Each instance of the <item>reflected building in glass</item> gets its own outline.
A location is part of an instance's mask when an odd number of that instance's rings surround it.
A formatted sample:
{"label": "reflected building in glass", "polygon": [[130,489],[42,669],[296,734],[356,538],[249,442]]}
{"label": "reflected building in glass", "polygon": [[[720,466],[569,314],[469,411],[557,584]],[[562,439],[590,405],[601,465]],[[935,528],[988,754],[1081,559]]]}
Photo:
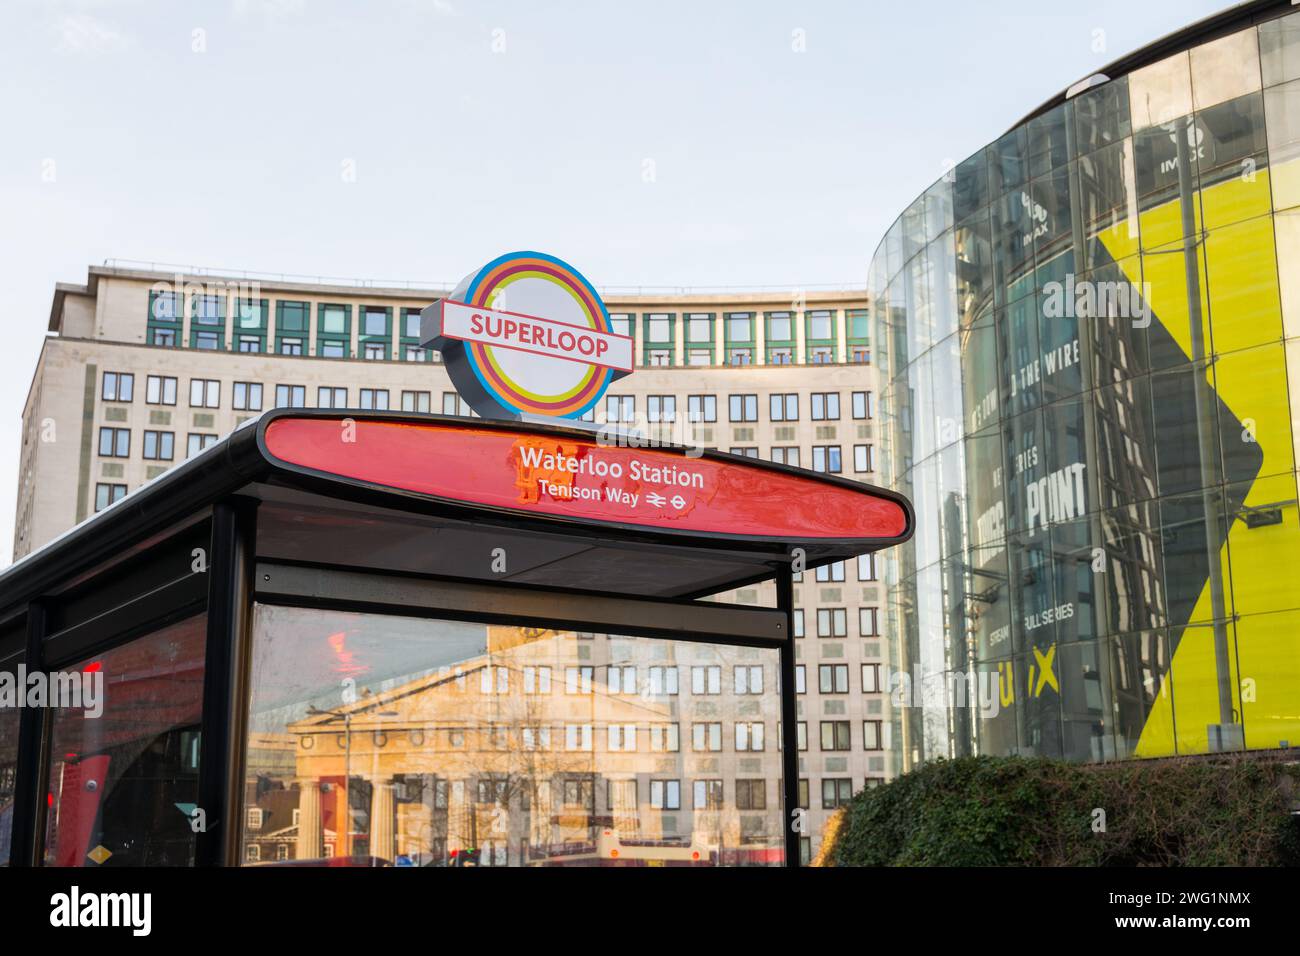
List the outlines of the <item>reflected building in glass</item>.
{"label": "reflected building in glass", "polygon": [[869,273],[882,382],[882,483],[910,496],[919,515],[916,537],[887,557],[893,700],[890,751],[896,773],[935,757],[1022,753],[1084,761],[1290,746],[1300,742],[1300,516],[1297,512],[1297,421],[1300,417],[1300,17],[1286,3],[1244,4],[1140,51],[1057,97],[936,182],[900,216],[874,254]]}

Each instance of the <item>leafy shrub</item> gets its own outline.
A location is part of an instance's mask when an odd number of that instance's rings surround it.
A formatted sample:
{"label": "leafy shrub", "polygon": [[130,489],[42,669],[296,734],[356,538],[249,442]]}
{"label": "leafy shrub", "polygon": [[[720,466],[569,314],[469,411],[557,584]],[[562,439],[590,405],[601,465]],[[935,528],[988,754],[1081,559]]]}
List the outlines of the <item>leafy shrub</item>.
{"label": "leafy shrub", "polygon": [[[879,787],[860,792],[828,829],[818,863],[835,866],[1142,866],[1209,866],[1300,865],[1300,823],[1290,810],[1300,791],[1300,765],[1277,756],[1224,756],[1081,765],[1045,759],[977,757],[934,761]],[[1104,830],[1098,829],[1097,809],[1104,810]]]}

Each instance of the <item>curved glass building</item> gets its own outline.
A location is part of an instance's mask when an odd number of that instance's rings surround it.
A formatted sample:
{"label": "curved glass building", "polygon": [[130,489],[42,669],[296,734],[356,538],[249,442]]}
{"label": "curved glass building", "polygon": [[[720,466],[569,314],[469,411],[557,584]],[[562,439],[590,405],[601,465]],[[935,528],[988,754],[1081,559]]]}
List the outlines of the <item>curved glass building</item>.
{"label": "curved glass building", "polygon": [[1094,760],[1300,745],[1300,515],[1297,511],[1297,437],[1300,433],[1300,15],[1277,2],[1243,4],[1148,47],[1057,97],[944,176],[902,212],[873,256],[870,273],[882,384],[882,481],[913,498],[918,518],[916,538],[891,558],[888,605],[893,671],[892,743],[898,771],[939,756],[1019,753]]}

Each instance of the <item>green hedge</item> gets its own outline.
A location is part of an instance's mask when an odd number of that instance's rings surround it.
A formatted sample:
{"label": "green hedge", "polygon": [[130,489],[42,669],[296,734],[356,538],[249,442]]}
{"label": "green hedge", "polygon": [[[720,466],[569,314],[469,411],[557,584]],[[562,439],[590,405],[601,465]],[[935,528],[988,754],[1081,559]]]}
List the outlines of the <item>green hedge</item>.
{"label": "green hedge", "polygon": [[[975,757],[932,762],[887,784],[858,794],[828,830],[820,860],[831,866],[988,866],[992,865],[1167,866],[1300,865],[1300,821],[1290,810],[1299,793],[1300,765],[1278,757],[1261,755],[1126,761],[1096,765],[1081,765],[1043,759]],[[1095,831],[1096,808],[1105,810],[1104,832]]]}

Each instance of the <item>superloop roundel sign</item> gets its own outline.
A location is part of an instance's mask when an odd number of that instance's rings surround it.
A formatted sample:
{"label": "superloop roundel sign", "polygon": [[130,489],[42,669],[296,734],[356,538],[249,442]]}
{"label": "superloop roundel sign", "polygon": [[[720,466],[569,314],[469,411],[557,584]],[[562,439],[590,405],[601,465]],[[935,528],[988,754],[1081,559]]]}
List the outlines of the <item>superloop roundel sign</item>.
{"label": "superloop roundel sign", "polygon": [[421,311],[421,342],[440,351],[454,387],[482,417],[515,419],[523,415],[576,418],[595,407],[610,384],[633,369],[633,339],[614,332],[609,315],[594,287],[577,270],[559,258],[544,253],[524,251],[500,256],[465,278],[451,294]]}

